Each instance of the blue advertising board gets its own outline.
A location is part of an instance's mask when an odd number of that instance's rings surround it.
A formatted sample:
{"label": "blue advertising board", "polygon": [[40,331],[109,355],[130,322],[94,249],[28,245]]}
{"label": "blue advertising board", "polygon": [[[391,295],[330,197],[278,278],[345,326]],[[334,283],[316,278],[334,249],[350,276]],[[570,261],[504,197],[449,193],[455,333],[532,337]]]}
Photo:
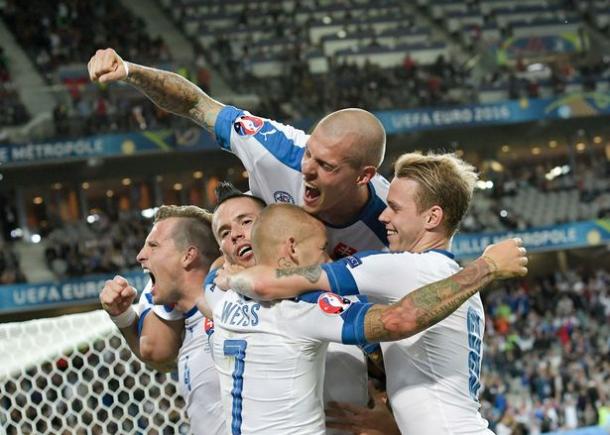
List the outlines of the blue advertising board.
{"label": "blue advertising board", "polygon": [[554,226],[534,228],[521,231],[466,234],[458,234],[454,237],[451,249],[458,259],[473,258],[479,256],[488,245],[507,238],[518,237],[522,239],[529,252],[539,252],[596,246],[610,243],[610,218],[600,220],[577,222]]}
{"label": "blue advertising board", "polygon": [[[28,311],[34,311],[82,304],[95,303],[99,300],[99,295],[106,280],[112,279],[115,275],[92,275],[76,279],[71,279],[59,282],[51,282],[32,284],[15,284],[0,286],[0,314]],[[148,274],[138,271],[134,271],[122,275],[128,280],[131,285],[140,291],[144,288],[149,279]]]}

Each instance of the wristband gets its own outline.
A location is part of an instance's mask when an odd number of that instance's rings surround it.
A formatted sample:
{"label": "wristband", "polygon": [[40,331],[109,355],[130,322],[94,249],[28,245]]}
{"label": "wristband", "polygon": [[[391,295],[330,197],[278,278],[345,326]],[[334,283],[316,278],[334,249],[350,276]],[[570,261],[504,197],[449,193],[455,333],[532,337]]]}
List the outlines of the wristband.
{"label": "wristband", "polygon": [[119,315],[115,316],[109,316],[113,323],[120,329],[125,328],[133,324],[137,316],[135,311],[131,305],[127,310]]}
{"label": "wristband", "polygon": [[125,70],[126,74],[125,78],[127,78],[129,74],[128,62],[127,62],[122,59],[121,59],[123,66]]}

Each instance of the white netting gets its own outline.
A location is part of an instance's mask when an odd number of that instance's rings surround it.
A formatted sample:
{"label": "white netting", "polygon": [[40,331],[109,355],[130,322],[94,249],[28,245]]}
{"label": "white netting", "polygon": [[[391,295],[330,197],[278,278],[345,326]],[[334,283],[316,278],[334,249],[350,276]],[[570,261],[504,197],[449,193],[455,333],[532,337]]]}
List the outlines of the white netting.
{"label": "white netting", "polygon": [[184,402],[178,391],[176,377],[149,369],[134,357],[118,330],[102,311],[0,325],[0,426],[9,434],[98,434],[121,433],[172,434],[188,432]]}

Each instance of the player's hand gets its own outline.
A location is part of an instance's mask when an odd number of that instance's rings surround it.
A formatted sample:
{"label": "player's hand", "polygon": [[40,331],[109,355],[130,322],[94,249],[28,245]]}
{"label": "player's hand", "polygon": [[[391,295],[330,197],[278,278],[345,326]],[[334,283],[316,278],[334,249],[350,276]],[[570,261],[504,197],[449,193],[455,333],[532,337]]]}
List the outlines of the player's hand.
{"label": "player's hand", "polygon": [[507,279],[526,275],[528,271],[527,266],[528,262],[526,249],[522,245],[522,241],[519,237],[505,240],[501,242],[490,245],[485,250],[482,257],[491,267],[496,279]]}
{"label": "player's hand", "polygon": [[235,275],[246,269],[241,266],[237,265],[233,265],[225,262],[222,267],[223,268],[218,269],[216,277],[214,283],[219,289],[225,291],[231,288],[230,278]]}
{"label": "player's hand", "polygon": [[388,399],[386,393],[376,389],[369,380],[369,396],[373,403],[373,408],[358,406],[353,404],[340,402],[330,402],[326,410],[326,417],[333,419],[326,422],[326,427],[346,431],[358,435],[400,435],[400,431],[387,404]]}
{"label": "player's hand", "polygon": [[97,50],[94,56],[90,60],[87,66],[89,74],[91,80],[95,82],[105,83],[122,80],[127,77],[127,72],[125,62],[111,47],[103,50]]}
{"label": "player's hand", "polygon": [[104,310],[113,316],[118,316],[127,310],[133,303],[138,292],[130,285],[126,279],[118,275],[111,280],[107,280],[100,294],[100,301]]}

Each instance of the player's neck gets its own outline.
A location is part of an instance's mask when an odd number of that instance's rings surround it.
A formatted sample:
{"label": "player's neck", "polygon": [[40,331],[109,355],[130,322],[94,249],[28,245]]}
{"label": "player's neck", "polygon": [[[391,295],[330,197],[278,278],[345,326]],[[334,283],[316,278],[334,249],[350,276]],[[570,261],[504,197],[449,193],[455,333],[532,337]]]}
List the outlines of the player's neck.
{"label": "player's neck", "polygon": [[369,200],[370,194],[368,186],[364,185],[356,191],[354,195],[348,195],[341,204],[334,207],[332,211],[319,213],[317,217],[327,223],[334,226],[343,226],[351,224],[357,219]]}
{"label": "player's neck", "polygon": [[436,249],[439,250],[449,250],[450,246],[449,239],[428,233],[422,239],[418,241],[416,245],[411,249],[409,249],[410,252],[421,253]]}
{"label": "player's neck", "polygon": [[199,273],[189,278],[184,284],[182,294],[180,298],[176,303],[176,308],[184,312],[185,312],[191,309],[196,305],[196,301],[202,294],[203,284],[206,274],[199,274]]}

